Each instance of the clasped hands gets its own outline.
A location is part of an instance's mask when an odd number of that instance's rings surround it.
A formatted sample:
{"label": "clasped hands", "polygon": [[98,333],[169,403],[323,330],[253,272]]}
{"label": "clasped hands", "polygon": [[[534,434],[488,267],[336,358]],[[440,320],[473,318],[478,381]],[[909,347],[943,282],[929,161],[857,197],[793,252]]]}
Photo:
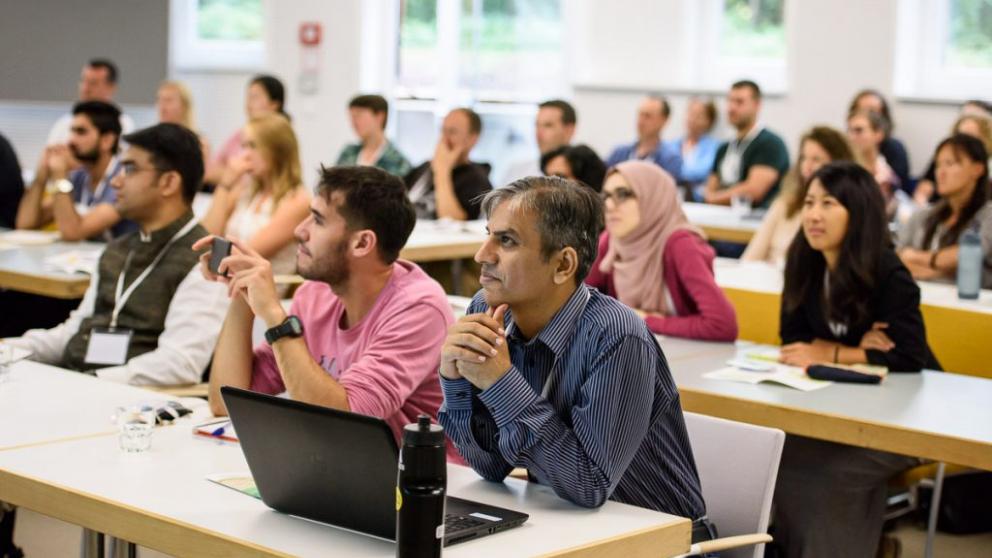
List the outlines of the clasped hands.
{"label": "clasped hands", "polygon": [[482,390],[488,389],[507,373],[511,366],[505,330],[503,326],[507,305],[503,304],[484,313],[473,314],[463,317],[449,328],[448,335],[442,348],[440,372],[443,377],[451,380],[463,378]]}

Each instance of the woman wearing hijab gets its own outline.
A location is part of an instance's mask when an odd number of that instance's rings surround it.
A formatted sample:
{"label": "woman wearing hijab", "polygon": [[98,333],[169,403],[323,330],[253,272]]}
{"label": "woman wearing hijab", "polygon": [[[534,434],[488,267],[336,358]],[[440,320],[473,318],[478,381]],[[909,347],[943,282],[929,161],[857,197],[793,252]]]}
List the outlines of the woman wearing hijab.
{"label": "woman wearing hijab", "polygon": [[606,229],[599,241],[599,255],[586,281],[591,286],[620,300],[645,319],[649,329],[658,334],[713,341],[734,341],[738,332],[734,308],[715,282],[713,271],[714,250],[706,243],[704,234],[689,223],[679,204],[677,190],[673,177],[656,165],[639,161],[628,161],[615,166],[607,173],[602,192],[605,207]]}

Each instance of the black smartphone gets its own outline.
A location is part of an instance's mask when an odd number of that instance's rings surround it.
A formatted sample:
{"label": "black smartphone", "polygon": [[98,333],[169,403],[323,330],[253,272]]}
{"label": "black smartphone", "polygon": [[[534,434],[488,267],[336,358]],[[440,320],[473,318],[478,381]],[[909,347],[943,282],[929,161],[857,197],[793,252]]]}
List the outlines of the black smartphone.
{"label": "black smartphone", "polygon": [[[208,267],[212,273],[220,275],[219,268],[221,261],[231,253],[233,243],[221,237],[215,236],[212,241],[210,261]],[[227,274],[222,275],[227,276]]]}

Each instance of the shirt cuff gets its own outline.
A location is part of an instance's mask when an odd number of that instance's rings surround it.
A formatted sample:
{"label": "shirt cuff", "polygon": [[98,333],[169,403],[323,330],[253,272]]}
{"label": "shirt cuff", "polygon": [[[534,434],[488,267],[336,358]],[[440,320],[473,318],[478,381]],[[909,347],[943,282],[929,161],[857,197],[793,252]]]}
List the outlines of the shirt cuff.
{"label": "shirt cuff", "polygon": [[466,410],[471,411],[472,407],[472,384],[467,380],[463,378],[452,380],[439,375],[443,393],[445,406],[448,411],[462,411]]}
{"label": "shirt cuff", "polygon": [[506,425],[512,422],[522,412],[538,400],[538,396],[524,378],[515,366],[511,366],[505,375],[490,387],[479,394],[479,398],[489,409],[498,428],[502,429]]}

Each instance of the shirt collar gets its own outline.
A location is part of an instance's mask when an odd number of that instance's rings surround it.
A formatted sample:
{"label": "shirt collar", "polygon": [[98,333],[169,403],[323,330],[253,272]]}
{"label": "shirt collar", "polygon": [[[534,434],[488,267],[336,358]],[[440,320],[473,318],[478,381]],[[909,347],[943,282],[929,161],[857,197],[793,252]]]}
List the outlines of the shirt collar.
{"label": "shirt collar", "polygon": [[[576,290],[552,318],[528,344],[538,340],[546,346],[558,357],[564,352],[568,341],[571,337],[590,298],[590,290],[586,285],[580,284]],[[510,315],[510,323],[507,327],[507,336],[524,341],[515,323]]]}
{"label": "shirt collar", "polygon": [[138,236],[142,243],[159,244],[164,244],[194,217],[193,212],[190,210],[163,228],[147,233],[143,232],[139,227]]}

